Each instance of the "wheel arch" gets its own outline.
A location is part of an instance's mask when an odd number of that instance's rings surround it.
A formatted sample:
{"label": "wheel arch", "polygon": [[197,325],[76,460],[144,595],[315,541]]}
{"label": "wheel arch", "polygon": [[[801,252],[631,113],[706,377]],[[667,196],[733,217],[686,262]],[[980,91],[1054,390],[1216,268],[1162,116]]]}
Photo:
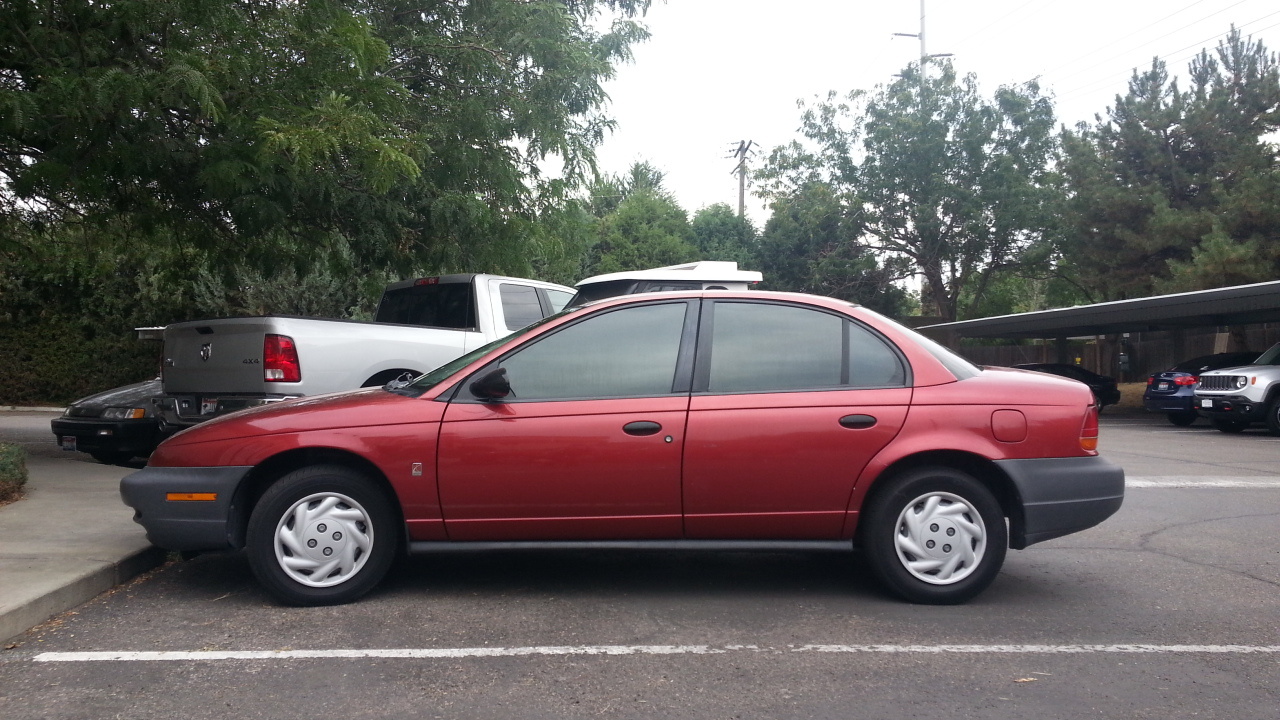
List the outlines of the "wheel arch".
{"label": "wheel arch", "polygon": [[395,490],[384,474],[375,464],[352,452],[333,448],[299,448],[277,454],[256,465],[246,476],[237,488],[232,504],[228,527],[228,540],[233,548],[244,548],[250,516],[267,489],[282,477],[295,470],[316,465],[327,465],[343,467],[354,471],[369,479],[386,497],[396,517],[396,521],[401,530],[397,544],[403,548],[407,542],[403,513]]}
{"label": "wheel arch", "polygon": [[[1022,549],[1025,545],[1025,520],[1021,498],[1013,481],[1002,469],[988,458],[972,453],[955,450],[937,450],[916,453],[896,460],[882,471],[867,488],[859,504],[860,508],[867,507],[879,494],[887,491],[895,477],[920,467],[929,466],[940,466],[964,472],[973,477],[992,493],[1009,523],[1009,546],[1014,549]],[[854,531],[854,546],[861,544],[859,536],[862,523]]]}
{"label": "wheel arch", "polygon": [[362,382],[361,387],[376,387],[384,385],[398,378],[407,373],[415,377],[422,374],[421,371],[405,368],[394,368],[377,372]]}

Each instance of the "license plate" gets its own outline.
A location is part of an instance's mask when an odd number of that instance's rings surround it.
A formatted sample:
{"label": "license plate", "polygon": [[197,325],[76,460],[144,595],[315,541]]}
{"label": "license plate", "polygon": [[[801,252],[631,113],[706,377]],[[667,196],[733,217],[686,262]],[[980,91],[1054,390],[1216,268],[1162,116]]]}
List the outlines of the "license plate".
{"label": "license plate", "polygon": [[1171,387],[1170,386],[1168,382],[1162,382],[1158,384],[1158,389],[1164,391],[1162,390],[1167,390]]}
{"label": "license plate", "polygon": [[1207,409],[1213,409],[1213,399],[1201,399],[1201,407]]}
{"label": "license plate", "polygon": [[75,436],[63,436],[62,435],[60,445],[63,451],[73,451],[77,450],[77,440]]}
{"label": "license plate", "polygon": [[217,398],[202,398],[201,403],[201,415],[210,415],[216,413],[218,404]]}

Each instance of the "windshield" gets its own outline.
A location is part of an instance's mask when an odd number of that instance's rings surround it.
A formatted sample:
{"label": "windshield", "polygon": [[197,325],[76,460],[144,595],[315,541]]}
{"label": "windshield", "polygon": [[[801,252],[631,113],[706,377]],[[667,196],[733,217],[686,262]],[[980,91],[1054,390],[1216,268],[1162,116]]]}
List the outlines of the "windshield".
{"label": "windshield", "polygon": [[1261,355],[1253,364],[1258,365],[1280,365],[1280,343],[1277,343]]}
{"label": "windshield", "polygon": [[447,379],[466,366],[488,353],[513,341],[544,324],[560,317],[570,311],[562,311],[520,329],[510,334],[479,347],[422,375],[401,388],[387,388],[390,392],[418,397]]}

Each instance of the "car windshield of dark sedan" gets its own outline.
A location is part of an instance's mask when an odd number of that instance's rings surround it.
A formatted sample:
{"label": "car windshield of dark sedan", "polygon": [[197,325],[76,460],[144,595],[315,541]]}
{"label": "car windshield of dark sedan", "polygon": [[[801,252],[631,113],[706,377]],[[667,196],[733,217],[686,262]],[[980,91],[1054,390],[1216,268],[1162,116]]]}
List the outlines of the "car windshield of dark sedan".
{"label": "car windshield of dark sedan", "polygon": [[511,342],[546,323],[556,319],[570,311],[566,310],[549,316],[475,349],[422,375],[401,388],[387,388],[392,392],[417,397],[441,383],[462,368],[493,350]]}
{"label": "car windshield of dark sedan", "polygon": [[1262,354],[1253,364],[1258,365],[1280,365],[1280,342]]}

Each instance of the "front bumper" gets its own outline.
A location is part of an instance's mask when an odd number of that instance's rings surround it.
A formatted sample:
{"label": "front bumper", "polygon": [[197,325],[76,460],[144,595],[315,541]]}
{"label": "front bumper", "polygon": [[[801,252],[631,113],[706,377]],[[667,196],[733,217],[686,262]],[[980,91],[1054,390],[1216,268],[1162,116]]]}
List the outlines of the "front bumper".
{"label": "front bumper", "polygon": [[[182,551],[231,549],[236,546],[235,529],[231,522],[237,488],[251,468],[247,466],[215,467],[149,467],[122,478],[120,487],[121,497],[125,504],[135,509],[134,521],[145,527],[148,540],[163,549]],[[205,497],[211,494],[213,499],[202,500],[180,499],[184,494]]]}
{"label": "front bumper", "polygon": [[75,438],[75,449],[84,452],[130,453],[139,456],[149,455],[164,436],[156,419],[150,418],[131,420],[105,420],[98,418],[82,418],[61,417],[51,420],[51,429],[60,444],[65,447],[64,438]]}
{"label": "front bumper", "polygon": [[1122,468],[1099,456],[1086,457],[1002,460],[995,462],[1013,481],[1022,505],[1022,518],[1011,523],[1010,547],[1018,549],[1093,527],[1112,515],[1121,507],[1124,494],[1124,472]]}
{"label": "front bumper", "polygon": [[[1203,396],[1197,395],[1194,404],[1197,411],[1206,417],[1213,419],[1252,422],[1261,422],[1265,420],[1267,405],[1264,401],[1256,401],[1241,395],[1223,396]],[[1210,405],[1206,406],[1206,400]]]}

